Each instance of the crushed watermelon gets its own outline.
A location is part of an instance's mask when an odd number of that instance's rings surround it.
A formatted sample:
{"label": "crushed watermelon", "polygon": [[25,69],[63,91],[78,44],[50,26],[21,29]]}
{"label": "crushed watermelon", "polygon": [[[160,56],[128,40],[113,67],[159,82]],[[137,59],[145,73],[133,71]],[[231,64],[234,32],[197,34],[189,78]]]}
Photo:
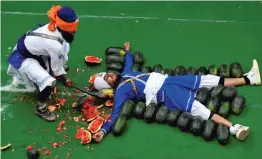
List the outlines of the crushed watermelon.
{"label": "crushed watermelon", "polygon": [[89,63],[101,63],[102,60],[103,59],[95,56],[86,56],[85,59],[86,62]]}
{"label": "crushed watermelon", "polygon": [[92,74],[94,75],[90,76],[89,81],[89,83],[94,84],[94,81],[97,75],[98,74]]}

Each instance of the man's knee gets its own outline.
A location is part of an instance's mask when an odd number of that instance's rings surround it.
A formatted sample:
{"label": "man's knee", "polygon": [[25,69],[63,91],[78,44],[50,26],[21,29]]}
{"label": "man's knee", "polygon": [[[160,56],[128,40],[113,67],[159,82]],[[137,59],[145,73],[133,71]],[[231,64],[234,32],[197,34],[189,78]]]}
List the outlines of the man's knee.
{"label": "man's knee", "polygon": [[[200,86],[198,87],[202,88],[200,87],[205,87],[209,89],[211,89],[219,84],[219,82],[221,78],[219,76],[211,75],[205,75],[201,76]],[[222,80],[221,82],[223,82]]]}
{"label": "man's knee", "polygon": [[191,110],[191,112],[190,112],[192,116],[198,116],[202,118],[203,120],[207,120],[211,118],[213,117],[211,116],[213,116],[211,111],[208,109],[201,103],[196,100],[193,102],[193,104]]}

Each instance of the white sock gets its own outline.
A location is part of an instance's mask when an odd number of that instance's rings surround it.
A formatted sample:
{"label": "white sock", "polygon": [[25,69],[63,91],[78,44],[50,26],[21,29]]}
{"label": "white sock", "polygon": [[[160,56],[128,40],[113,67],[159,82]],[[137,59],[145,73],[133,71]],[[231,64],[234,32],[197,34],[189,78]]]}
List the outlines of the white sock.
{"label": "white sock", "polygon": [[47,104],[45,103],[38,102],[37,107],[38,110],[45,111],[47,108]]}
{"label": "white sock", "polygon": [[229,131],[231,135],[236,135],[236,126],[235,128],[233,124],[231,127],[230,125]]}

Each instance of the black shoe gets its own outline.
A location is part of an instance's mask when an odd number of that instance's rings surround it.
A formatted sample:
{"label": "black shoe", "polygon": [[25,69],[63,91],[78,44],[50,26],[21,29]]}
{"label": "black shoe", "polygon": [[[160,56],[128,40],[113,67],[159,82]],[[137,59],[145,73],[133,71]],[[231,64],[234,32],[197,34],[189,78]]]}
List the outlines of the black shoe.
{"label": "black shoe", "polygon": [[56,115],[53,113],[48,110],[50,109],[48,109],[44,111],[39,110],[37,109],[35,113],[36,115],[47,121],[52,122],[56,120]]}

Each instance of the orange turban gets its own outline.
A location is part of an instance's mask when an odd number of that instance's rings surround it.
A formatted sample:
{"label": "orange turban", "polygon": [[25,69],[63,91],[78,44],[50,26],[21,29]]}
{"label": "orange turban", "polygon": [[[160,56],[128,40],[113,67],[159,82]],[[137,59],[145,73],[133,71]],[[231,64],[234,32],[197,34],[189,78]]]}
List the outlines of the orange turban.
{"label": "orange turban", "polygon": [[57,26],[64,31],[71,32],[76,32],[78,27],[79,21],[78,17],[74,22],[67,22],[63,20],[60,17],[59,19],[58,13],[61,9],[60,5],[56,5],[58,6],[52,6],[52,7],[47,13],[49,20],[50,18],[50,24],[49,22],[48,29],[51,31],[55,31],[56,27]]}

